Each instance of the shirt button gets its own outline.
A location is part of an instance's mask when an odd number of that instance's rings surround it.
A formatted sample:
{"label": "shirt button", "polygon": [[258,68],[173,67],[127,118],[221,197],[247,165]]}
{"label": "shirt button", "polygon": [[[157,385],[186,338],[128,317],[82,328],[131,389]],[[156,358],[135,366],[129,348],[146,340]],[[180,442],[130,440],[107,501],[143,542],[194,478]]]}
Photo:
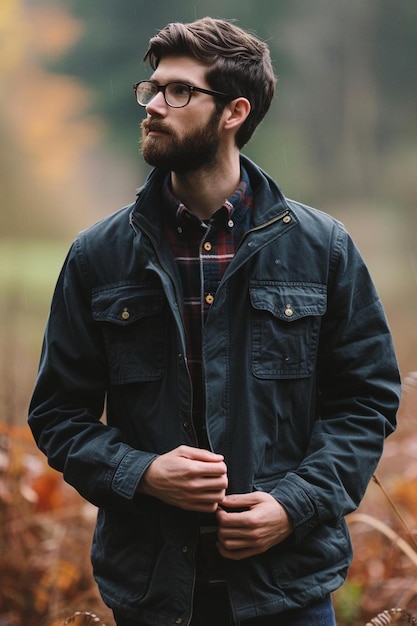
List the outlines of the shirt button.
{"label": "shirt button", "polygon": [[228,227],[231,228],[234,226],[234,221],[231,219],[230,219],[227,224],[228,224]]}
{"label": "shirt button", "polygon": [[205,302],[209,305],[212,305],[214,301],[214,296],[212,294],[208,294],[205,298]]}
{"label": "shirt button", "polygon": [[294,313],[291,307],[291,305],[287,304],[284,312],[287,317],[289,317],[293,316]]}
{"label": "shirt button", "polygon": [[205,242],[203,246],[205,251],[211,251],[212,247],[212,244],[209,242]]}
{"label": "shirt button", "polygon": [[122,313],[121,316],[123,320],[128,320],[130,318],[130,314],[127,308],[124,308]]}
{"label": "shirt button", "polygon": [[182,551],[184,554],[188,552],[188,546],[183,546]]}
{"label": "shirt button", "polygon": [[183,620],[181,617],[180,617],[176,619],[175,623],[178,624],[182,624]]}

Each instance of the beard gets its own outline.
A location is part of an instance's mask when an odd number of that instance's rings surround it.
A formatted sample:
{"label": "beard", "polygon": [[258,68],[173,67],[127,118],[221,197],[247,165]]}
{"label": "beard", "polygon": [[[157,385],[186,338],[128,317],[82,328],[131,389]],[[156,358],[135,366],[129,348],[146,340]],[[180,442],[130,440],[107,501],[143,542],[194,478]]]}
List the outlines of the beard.
{"label": "beard", "polygon": [[[188,131],[184,136],[180,137],[160,119],[145,119],[141,124],[142,132],[141,148],[144,160],[150,165],[178,173],[190,172],[211,164],[215,161],[220,142],[218,123],[222,114],[216,111],[205,126],[200,125]],[[146,134],[150,130],[160,131],[164,133],[162,136],[150,137]]]}

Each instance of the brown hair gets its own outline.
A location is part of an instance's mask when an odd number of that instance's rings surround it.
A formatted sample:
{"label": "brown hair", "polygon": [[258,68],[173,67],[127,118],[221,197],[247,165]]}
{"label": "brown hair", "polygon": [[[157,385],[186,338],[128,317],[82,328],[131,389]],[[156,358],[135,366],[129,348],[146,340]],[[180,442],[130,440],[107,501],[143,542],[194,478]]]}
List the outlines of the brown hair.
{"label": "brown hair", "polygon": [[[269,108],[274,92],[276,81],[267,44],[248,32],[226,20],[206,17],[187,24],[176,22],[169,24],[150,40],[144,60],[148,60],[152,68],[156,69],[162,57],[177,55],[181,55],[194,57],[208,67],[206,78],[212,89],[229,94],[234,98],[241,97],[247,98],[251,105],[251,112],[236,134],[236,144],[240,149],[248,142],[256,128],[262,120]],[[216,100],[217,109],[222,110],[225,105],[224,101]]]}

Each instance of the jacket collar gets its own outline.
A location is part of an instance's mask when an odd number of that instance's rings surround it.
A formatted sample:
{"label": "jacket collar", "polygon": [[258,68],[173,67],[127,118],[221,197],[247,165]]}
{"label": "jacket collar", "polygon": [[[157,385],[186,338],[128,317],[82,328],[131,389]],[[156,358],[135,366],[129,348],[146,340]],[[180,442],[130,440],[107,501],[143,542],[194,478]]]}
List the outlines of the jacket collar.
{"label": "jacket collar", "polygon": [[[275,216],[289,208],[285,198],[278,186],[271,177],[246,156],[241,155],[241,164],[248,172],[254,200],[252,212],[251,227],[257,227],[270,220]],[[141,225],[159,239],[163,215],[163,189],[167,171],[159,168],[154,168],[148,176],[144,184],[137,192],[137,198],[132,211],[132,218],[137,224]]]}

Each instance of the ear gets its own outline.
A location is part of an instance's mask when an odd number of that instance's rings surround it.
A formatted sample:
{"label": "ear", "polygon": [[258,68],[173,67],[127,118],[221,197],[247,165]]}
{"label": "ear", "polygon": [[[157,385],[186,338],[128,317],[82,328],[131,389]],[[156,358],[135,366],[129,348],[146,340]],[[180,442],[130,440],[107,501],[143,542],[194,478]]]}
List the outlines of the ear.
{"label": "ear", "polygon": [[223,119],[224,129],[233,130],[237,130],[243,123],[250,113],[251,107],[249,100],[243,97],[239,97],[228,103],[225,108],[223,114]]}

